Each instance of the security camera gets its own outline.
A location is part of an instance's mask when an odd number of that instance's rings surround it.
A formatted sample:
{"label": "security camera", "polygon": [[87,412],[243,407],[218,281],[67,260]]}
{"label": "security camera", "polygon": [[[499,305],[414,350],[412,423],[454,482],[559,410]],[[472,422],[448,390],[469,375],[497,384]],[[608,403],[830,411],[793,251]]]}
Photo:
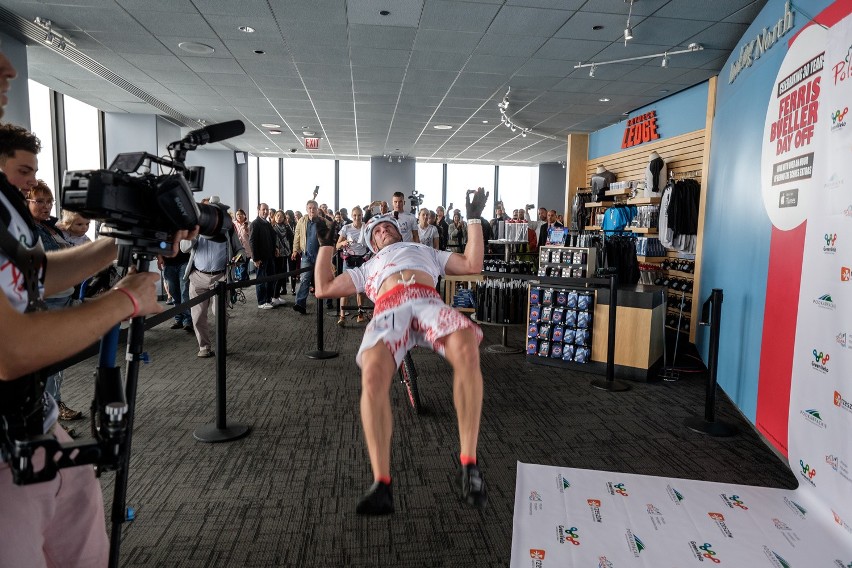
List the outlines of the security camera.
{"label": "security camera", "polygon": [[293,153],[297,152],[297,148],[291,148],[288,150],[292,153]]}

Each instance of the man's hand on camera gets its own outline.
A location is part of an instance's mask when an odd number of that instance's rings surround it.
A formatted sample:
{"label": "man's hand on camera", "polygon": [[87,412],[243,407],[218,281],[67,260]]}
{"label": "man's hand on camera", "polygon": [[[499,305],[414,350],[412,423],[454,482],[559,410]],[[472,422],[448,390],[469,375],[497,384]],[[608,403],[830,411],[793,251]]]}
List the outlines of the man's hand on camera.
{"label": "man's hand on camera", "polygon": [[[468,190],[466,197],[466,209],[467,219],[479,218],[484,210],[487,199],[491,192],[485,192],[483,187],[480,187],[476,190]],[[471,194],[474,197],[471,199]]]}
{"label": "man's hand on camera", "polygon": [[172,237],[172,247],[170,251],[165,253],[164,256],[174,257],[181,251],[179,247],[181,240],[191,240],[199,235],[199,227],[197,224],[192,231],[184,230],[177,231]]}
{"label": "man's hand on camera", "polygon": [[320,219],[315,221],[317,237],[320,246],[334,246],[337,239],[328,223]]}
{"label": "man's hand on camera", "polygon": [[[114,289],[123,289],[123,292],[117,292],[123,295],[129,295],[128,304],[133,304],[133,316],[143,316],[160,313],[164,308],[158,303],[156,285],[160,278],[160,274],[153,272],[147,272],[137,273],[132,266],[128,274],[115,285]],[[135,302],[129,300],[132,298]]]}

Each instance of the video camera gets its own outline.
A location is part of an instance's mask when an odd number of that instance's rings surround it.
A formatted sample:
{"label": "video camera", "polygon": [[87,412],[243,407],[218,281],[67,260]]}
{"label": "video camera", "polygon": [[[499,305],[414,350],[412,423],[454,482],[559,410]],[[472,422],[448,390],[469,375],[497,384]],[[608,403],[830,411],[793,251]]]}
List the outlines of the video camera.
{"label": "video camera", "polygon": [[411,214],[416,214],[418,209],[423,202],[424,196],[419,193],[417,189],[414,189],[411,195],[408,196],[411,204],[410,211]]}
{"label": "video camera", "polygon": [[[186,153],[204,144],[221,141],[242,134],[245,130],[244,122],[236,120],[208,126],[191,132],[181,140],[173,142],[168,146],[170,157],[159,157],[145,152],[123,153],[117,156],[108,169],[65,171],[62,190],[62,207],[102,222],[101,234],[116,237],[120,245],[128,245],[132,252],[140,252],[154,255],[163,253],[168,236],[179,230],[191,230],[198,224],[201,235],[220,241],[225,239],[232,222],[226,205],[195,203],[192,193],[203,189],[204,167],[186,167],[185,162]],[[152,163],[170,169],[169,173],[158,175],[151,173]]]}

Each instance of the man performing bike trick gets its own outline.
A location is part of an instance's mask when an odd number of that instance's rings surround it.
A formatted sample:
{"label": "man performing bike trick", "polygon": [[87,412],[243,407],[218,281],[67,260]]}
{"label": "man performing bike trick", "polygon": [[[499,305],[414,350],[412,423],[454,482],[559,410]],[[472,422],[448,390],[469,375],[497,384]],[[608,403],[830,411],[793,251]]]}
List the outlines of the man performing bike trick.
{"label": "man performing bike trick", "polygon": [[[348,269],[335,278],[332,272],[331,258],[336,237],[323,222],[316,231],[321,245],[315,270],[316,297],[321,298],[338,298],[364,291],[375,304],[374,316],[367,327],[355,361],[362,370],[361,418],[375,482],[357,504],[356,513],[367,515],[380,515],[394,512],[390,468],[392,425],[390,392],[393,376],[407,352],[415,346],[428,347],[443,356],[452,366],[454,373],[453,393],[459,427],[462,499],[474,507],[483,508],[488,500],[483,476],[475,461],[483,395],[483,384],[478,348],[483,332],[469,319],[444,303],[435,288],[439,275],[477,274],[482,271],[484,250],[482,230],[471,230],[464,254],[436,250],[427,245],[403,241],[397,222],[392,214],[373,216],[364,226],[365,241],[375,256],[359,268]],[[469,223],[478,224],[488,196],[482,188],[468,191],[466,204]]]}

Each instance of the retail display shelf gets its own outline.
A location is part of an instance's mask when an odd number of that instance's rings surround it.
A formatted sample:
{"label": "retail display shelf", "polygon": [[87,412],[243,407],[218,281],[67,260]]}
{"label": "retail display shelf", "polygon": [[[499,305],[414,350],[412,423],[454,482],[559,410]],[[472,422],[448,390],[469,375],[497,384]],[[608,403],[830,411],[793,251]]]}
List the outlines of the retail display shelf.
{"label": "retail display shelf", "polygon": [[602,207],[606,205],[609,205],[602,202],[589,202],[585,204],[585,208],[593,208]]}
{"label": "retail display shelf", "polygon": [[643,227],[625,227],[624,231],[640,234],[645,234],[654,235],[658,234],[658,229],[655,227],[651,228]]}
{"label": "retail display shelf", "polygon": [[645,205],[658,204],[662,201],[660,197],[638,197],[636,198],[628,199],[627,202],[630,205]]}
{"label": "retail display shelf", "polygon": [[637,258],[638,262],[648,263],[661,262],[667,258],[663,256],[644,256],[638,255]]}
{"label": "retail display shelf", "polygon": [[627,195],[631,194],[633,190],[631,189],[623,189],[619,190],[609,190],[605,191],[605,195],[608,196],[616,196]]}
{"label": "retail display shelf", "polygon": [[601,230],[601,226],[595,225],[588,225],[587,227],[586,225],[586,230],[593,231]]}
{"label": "retail display shelf", "polygon": [[694,278],[694,273],[688,272],[686,272],[670,269],[667,271],[669,275],[682,277],[692,279]]}

